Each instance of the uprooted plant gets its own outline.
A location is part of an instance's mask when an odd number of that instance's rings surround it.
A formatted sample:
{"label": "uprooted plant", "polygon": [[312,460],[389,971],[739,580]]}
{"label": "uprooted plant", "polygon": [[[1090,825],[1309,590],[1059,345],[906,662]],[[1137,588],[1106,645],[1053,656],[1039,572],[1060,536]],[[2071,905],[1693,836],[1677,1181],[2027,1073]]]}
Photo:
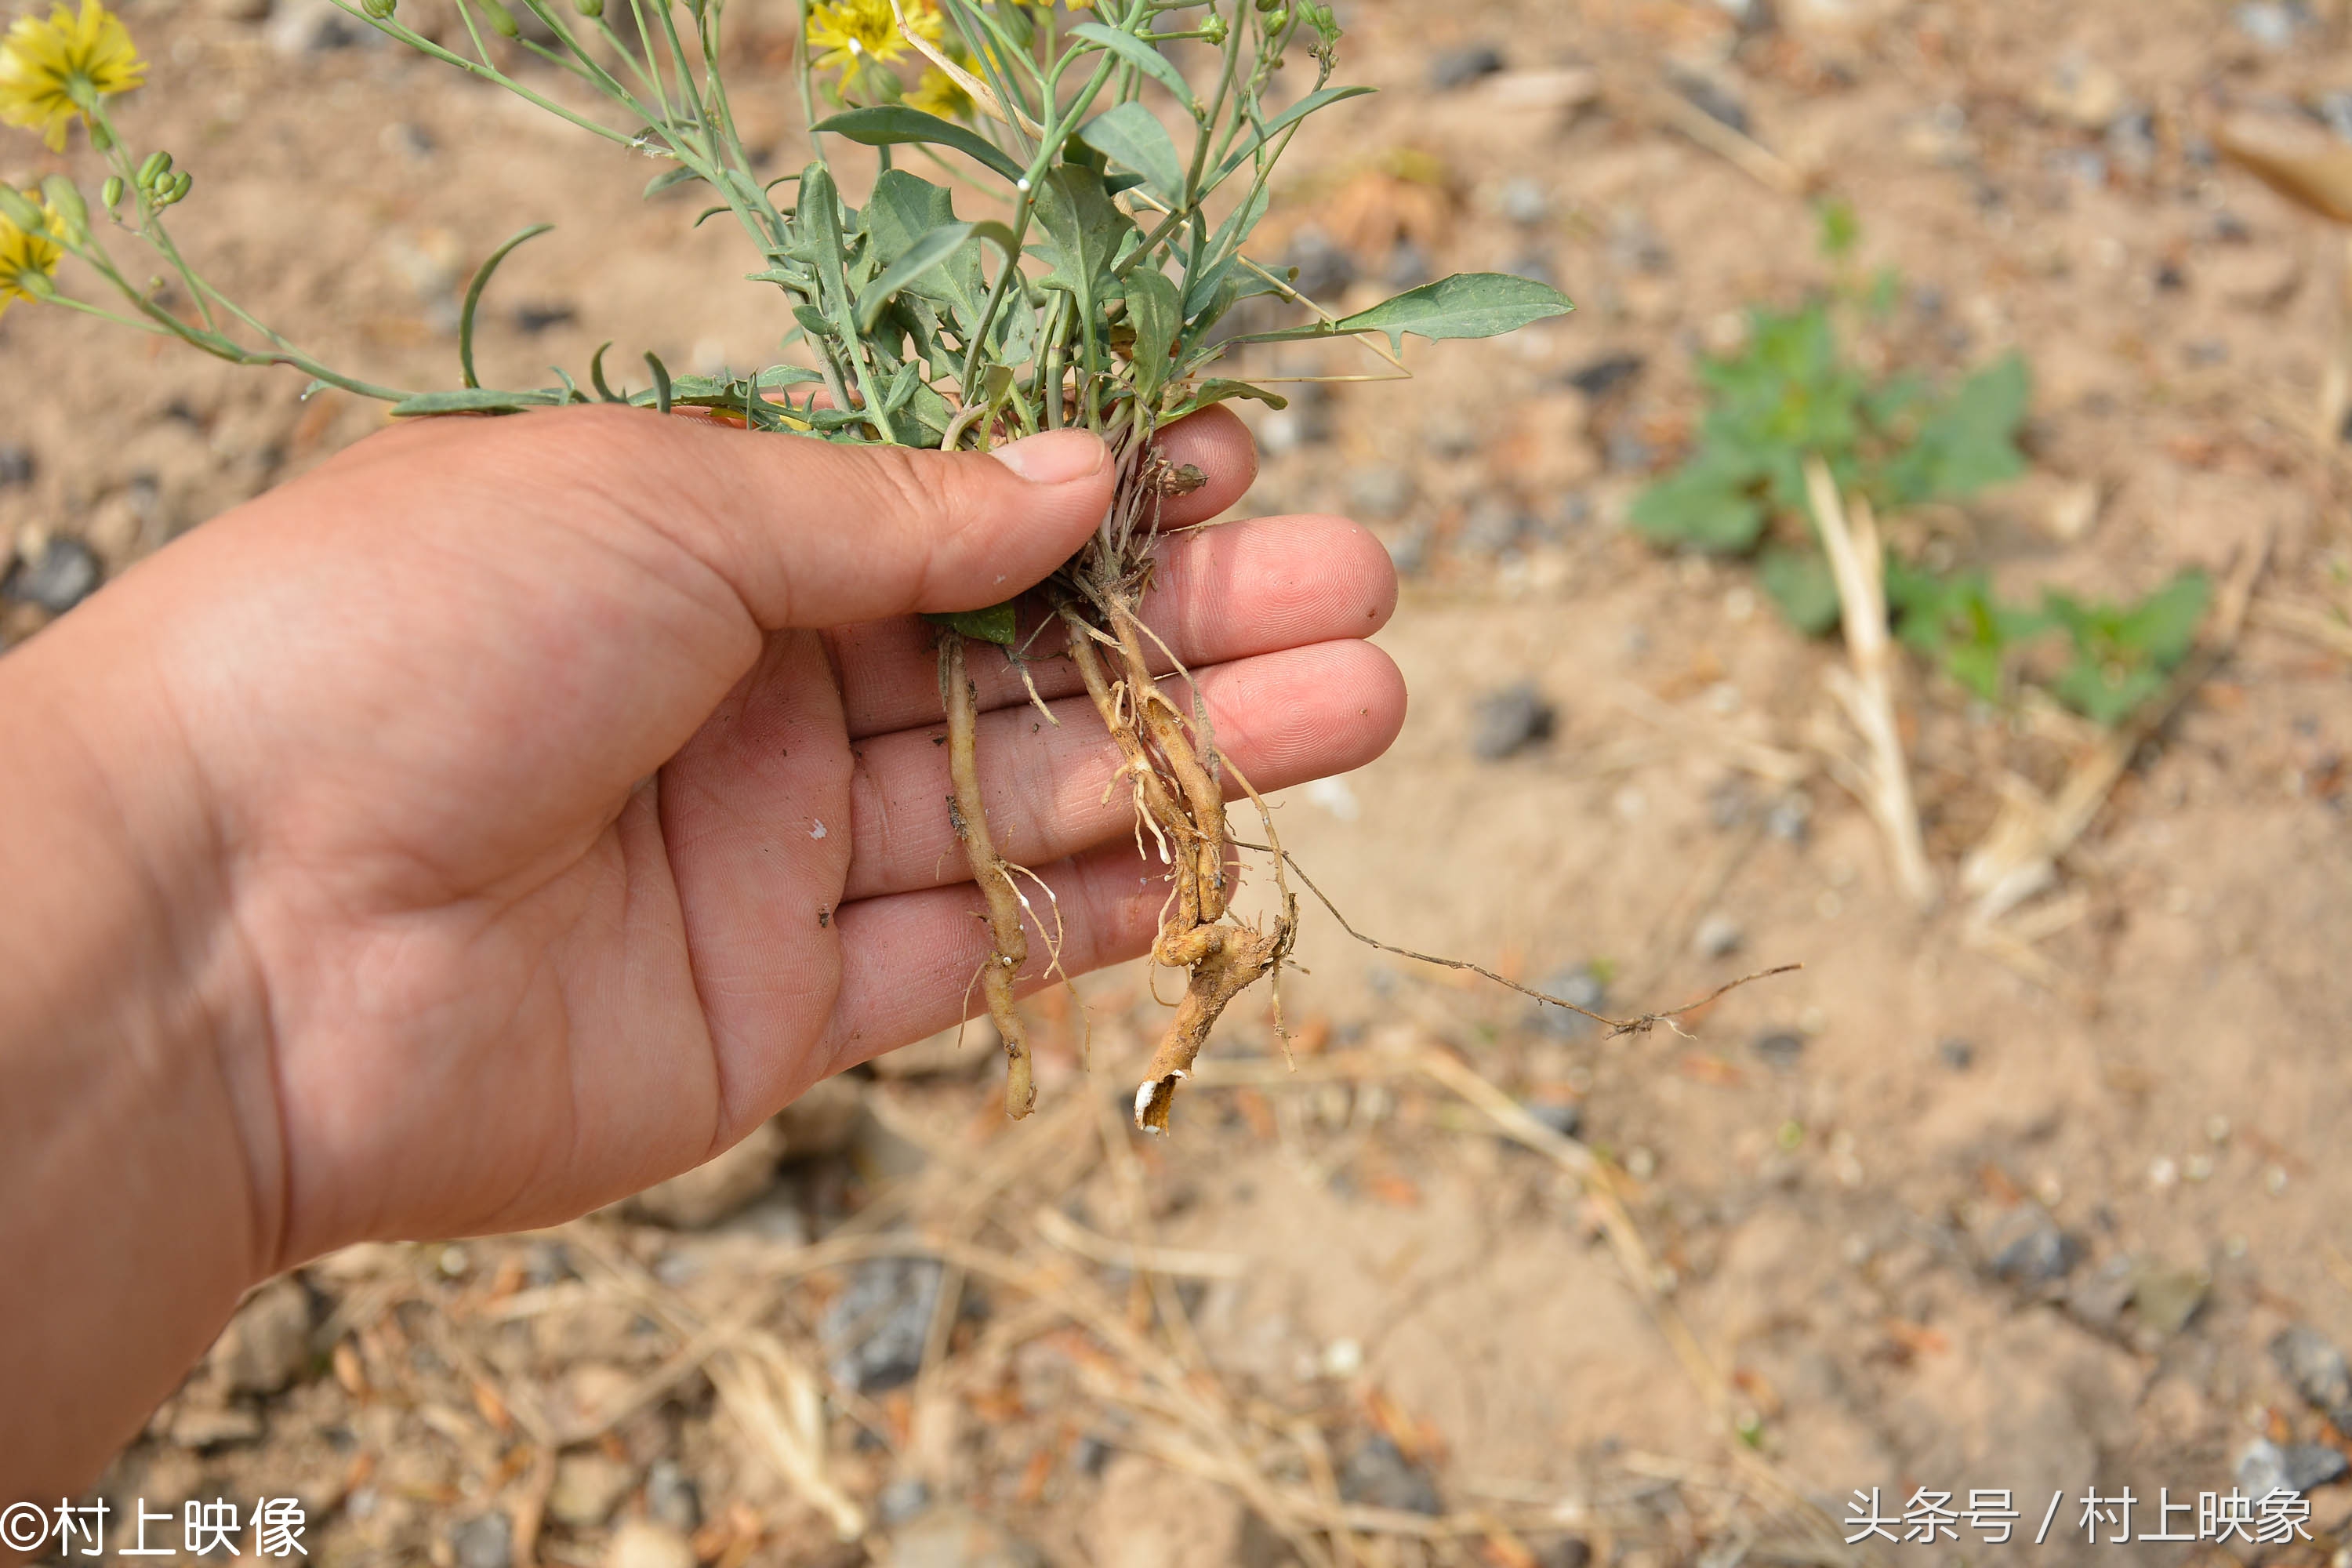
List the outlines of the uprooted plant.
{"label": "uprooted plant", "polygon": [[[457,329],[462,388],[414,394],[330,370],[226,298],[184,258],[165,219],[193,184],[168,152],[134,153],[107,102],[145,71],[121,23],[94,1],[16,24],[0,56],[0,115],[62,145],[77,120],[110,169],[93,207],[69,177],[50,175],[36,197],[0,184],[0,308],[18,296],[100,315],[236,363],[294,365],[323,385],[388,401],[395,416],[499,413],[598,401],[705,409],[748,430],[837,441],[980,451],[1037,431],[1078,426],[1104,435],[1119,464],[1116,503],[1087,542],[1031,599],[1030,630],[1057,629],[1121,758],[1141,830],[1156,842],[1171,885],[1152,958],[1191,978],[1136,1103],[1139,1123],[1163,1130],[1171,1094],[1233,997],[1285,963],[1296,930],[1287,887],[1267,924],[1234,915],[1238,861],[1225,818],[1225,779],[1248,787],[1218,749],[1201,706],[1163,690],[1139,606],[1152,576],[1161,500],[1201,481],[1157,455],[1155,432],[1216,402],[1279,395],[1210,371],[1241,344],[1351,337],[1396,365],[1406,333],[1438,340],[1500,334],[1570,308],[1554,289],[1501,274],[1452,277],[1344,318],[1313,304],[1244,249],[1266,211],[1275,165],[1310,115],[1369,89],[1331,85],[1339,33],[1328,6],[1307,0],[1097,0],[1065,10],[1029,0],[802,0],[799,71],[814,161],[781,179],[762,179],[740,137],[720,64],[721,0],[452,0],[470,49],[452,48],[408,24],[399,0],[335,0],[373,28],[664,167],[646,193],[694,184],[750,240],[755,284],[782,289],[798,323],[771,366],[741,375],[676,376],[648,353],[649,388],[614,391],[600,349],[580,384],[510,391],[481,386],[473,354],[475,312],[492,270],[536,226],[495,250],[467,290]],[[935,617],[954,794],[946,804],[985,900],[992,950],[977,980],[1008,1056],[1007,1110],[1023,1116],[1034,1101],[1026,1033],[1013,1001],[1034,928],[1050,947],[1053,923],[1022,891],[1035,878],[997,854],[977,778],[974,658],[1024,658],[1019,605]],[[107,229],[152,251],[176,281],[139,284],[110,252]],[[602,101],[594,112],[561,102],[523,56],[566,72]],[[1272,295],[1298,324],[1234,331],[1235,305]],[[74,297],[54,277],[67,255],[87,267],[117,303]],[[956,184],[978,191],[988,216],[958,217]]]}

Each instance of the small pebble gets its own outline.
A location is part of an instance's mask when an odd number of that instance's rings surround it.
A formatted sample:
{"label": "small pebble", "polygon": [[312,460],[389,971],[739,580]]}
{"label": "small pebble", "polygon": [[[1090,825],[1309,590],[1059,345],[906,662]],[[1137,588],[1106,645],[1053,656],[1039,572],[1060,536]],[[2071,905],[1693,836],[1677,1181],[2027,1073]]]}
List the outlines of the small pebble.
{"label": "small pebble", "polygon": [[29,447],[16,444],[0,445],[0,489],[31,484],[36,473],[36,460]]}
{"label": "small pebble", "polygon": [[1582,1110],[1575,1101],[1536,1100],[1523,1102],[1521,1107],[1532,1119],[1562,1136],[1572,1139],[1579,1137],[1582,1127]]}
{"label": "small pebble", "polygon": [[1440,52],[1433,58],[1425,78],[1431,89],[1443,92],[1459,89],[1506,69],[1507,60],[1500,49],[1492,44],[1478,44]]}
{"label": "small pebble", "polygon": [[[1536,989],[1576,1005],[1597,1012],[1601,1011],[1606,998],[1606,985],[1587,966],[1555,973],[1538,983]],[[1592,1027],[1592,1022],[1580,1014],[1549,1005],[1538,1004],[1536,1023],[1544,1033],[1559,1038],[1579,1038]]]}
{"label": "small pebble", "polygon": [[1744,135],[1751,129],[1748,114],[1738,97],[1725,85],[1708,77],[1694,74],[1678,74],[1674,85],[1682,97],[1713,120]]}
{"label": "small pebble", "polygon": [[79,539],[59,535],[51,537],[36,557],[21,557],[0,578],[0,597],[37,606],[54,615],[61,615],[76,606],[98,588],[103,577],[103,567],[95,552]]}
{"label": "small pebble", "polygon": [[2279,1445],[2259,1438],[2243,1449],[2235,1470],[2239,1487],[2247,1497],[2259,1499],[2279,1489],[2301,1494],[2342,1479],[2352,1466],[2341,1450],[2321,1444]]}
{"label": "small pebble", "polygon": [[1798,1033],[1783,1030],[1769,1032],[1758,1037],[1752,1041],[1751,1048],[1774,1068],[1785,1070],[1796,1067],[1806,1047],[1803,1037]]}
{"label": "small pebble", "polygon": [[1590,362],[1570,371],[1564,378],[1565,384],[1597,400],[1628,385],[1642,374],[1647,361],[1640,354],[1621,353],[1608,355]]}
{"label": "small pebble", "polygon": [[1283,266],[1295,270],[1294,288],[1311,298],[1336,296],[1356,280],[1358,268],[1352,256],[1318,227],[1308,226],[1298,231],[1283,259]]}
{"label": "small pebble", "polygon": [[1482,762],[1499,762],[1550,740],[1557,727],[1558,710],[1544,699],[1532,681],[1522,680],[1482,698],[1474,711],[1471,743],[1474,755]]}
{"label": "small pebble", "polygon": [[1700,958],[1711,960],[1722,959],[1737,952],[1744,943],[1744,932],[1734,921],[1722,913],[1713,913],[1705,918],[1697,927],[1693,942],[1694,950]]}
{"label": "small pebble", "polygon": [[1767,828],[1771,836],[1785,842],[1801,845],[1807,840],[1812,807],[1810,797],[1802,793],[1791,793],[1774,804],[1767,812]]}
{"label": "small pebble", "polygon": [[1531,179],[1520,175],[1507,181],[1500,190],[1497,204],[1504,216],[1515,224],[1531,227],[1544,223],[1552,213],[1552,199],[1544,186]]}
{"label": "small pebble", "polygon": [[510,1523],[504,1512],[482,1514],[454,1528],[448,1540],[457,1568],[510,1568],[512,1549]]}
{"label": "small pebble", "polygon": [[1340,1496],[1346,1501],[1434,1517],[1444,1513],[1444,1501],[1427,1470],[1409,1461],[1396,1445],[1383,1435],[1368,1438],[1349,1458],[1337,1478]]}
{"label": "small pebble", "polygon": [[657,1459],[649,1467],[645,1489],[646,1505],[652,1519],[682,1534],[689,1535],[700,1527],[702,1519],[698,1490],[675,1459]]}
{"label": "small pebble", "polygon": [[1955,1072],[1965,1072],[1971,1068],[1975,1060],[1975,1048],[1969,1040],[1954,1037],[1946,1039],[1939,1043],[1937,1049],[1940,1059],[1947,1068]]}
{"label": "small pebble", "polygon": [[2301,26],[2301,19],[2296,7],[2273,0],[2254,0],[2238,6],[2232,14],[2232,19],[2239,31],[2263,47],[2282,51],[2293,45]]}
{"label": "small pebble", "polygon": [[894,1528],[918,1516],[930,1504],[930,1489],[919,1477],[908,1476],[897,1479],[884,1486],[876,1498],[877,1513],[884,1526]]}
{"label": "small pebble", "polygon": [[2017,1284],[2031,1286],[2051,1283],[2069,1274],[2082,1258],[2082,1245],[2061,1229],[2046,1210],[2033,1204],[2021,1204],[1997,1220],[1987,1235],[1987,1251],[1993,1274]]}
{"label": "small pebble", "polygon": [[851,1284],[830,1304],[819,1327],[835,1380],[863,1394],[883,1392],[910,1383],[918,1373],[941,1282],[941,1264],[928,1258],[880,1258],[860,1265],[852,1274]]}
{"label": "small pebble", "polygon": [[2341,1414],[2352,1414],[2352,1370],[2342,1352],[2327,1336],[2308,1324],[2294,1324],[2278,1332],[2267,1347],[2272,1359],[2290,1384],[2310,1405],[2335,1419]]}

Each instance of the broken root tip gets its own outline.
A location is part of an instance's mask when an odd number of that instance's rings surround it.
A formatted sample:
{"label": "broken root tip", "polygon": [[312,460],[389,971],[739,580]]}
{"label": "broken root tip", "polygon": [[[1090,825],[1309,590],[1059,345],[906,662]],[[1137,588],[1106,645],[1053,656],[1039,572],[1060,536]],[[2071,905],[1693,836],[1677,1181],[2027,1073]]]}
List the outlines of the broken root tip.
{"label": "broken root tip", "polygon": [[1181,1068],[1164,1078],[1147,1080],[1138,1088],[1135,1100],[1134,1120],[1139,1131],[1163,1137],[1168,1133],[1171,1110],[1177,1085],[1189,1075]]}

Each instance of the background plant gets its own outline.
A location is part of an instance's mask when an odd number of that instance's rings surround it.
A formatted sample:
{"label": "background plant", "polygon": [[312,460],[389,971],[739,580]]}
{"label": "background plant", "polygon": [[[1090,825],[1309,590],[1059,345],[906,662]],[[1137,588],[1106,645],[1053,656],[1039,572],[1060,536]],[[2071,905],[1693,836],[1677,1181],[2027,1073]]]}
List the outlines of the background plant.
{"label": "background plant", "polygon": [[[1153,638],[1136,613],[1151,574],[1160,500],[1200,481],[1154,459],[1158,426],[1234,397],[1282,404],[1267,388],[1211,372],[1238,346],[1353,336],[1398,363],[1404,340],[1486,337],[1570,309],[1552,288],[1501,274],[1448,278],[1344,318],[1312,303],[1244,248],[1267,213],[1274,167],[1309,117],[1369,88],[1332,85],[1340,33],[1328,6],[1311,0],[1101,0],[1066,11],[1022,0],[802,0],[799,74],[814,157],[799,173],[764,180],[743,145],[720,67],[724,0],[519,0],[536,26],[528,36],[509,0],[454,0],[468,48],[450,48],[407,25],[397,0],[335,0],[377,30],[662,167],[646,194],[692,184],[746,238],[753,284],[782,291],[796,323],[772,364],[741,375],[677,376],[647,353],[647,387],[615,387],[602,351],[549,387],[483,387],[472,352],[477,309],[499,261],[546,226],[529,226],[490,254],[465,293],[458,321],[459,388],[420,392],[383,386],[323,365],[210,286],[175,244],[166,216],[194,184],[168,150],[134,153],[107,102],[143,77],[127,33],[96,1],[17,23],[0,55],[0,114],[59,142],[77,119],[110,167],[94,212],[71,179],[50,176],[39,199],[0,185],[0,291],[100,315],[238,363],[294,365],[322,385],[389,401],[394,416],[503,413],[595,402],[706,408],[749,429],[860,443],[976,450],[1043,430],[1080,426],[1111,441],[1122,473],[1117,501],[1095,535],[1039,594],[1026,630],[1057,626],[1116,744],[1174,886],[1155,959],[1191,973],[1191,985],[1138,1099],[1138,1120],[1155,1129],[1216,1017],[1235,994],[1287,959],[1290,905],[1265,930],[1234,922],[1223,795],[1231,771],[1198,715],[1163,693],[1152,676]],[[988,906],[994,947],[978,979],[1009,1056],[1008,1109],[1023,1115],[1032,1100],[1024,1029],[1012,1001],[1031,925],[1050,929],[1021,890],[1034,876],[995,855],[978,784],[969,642],[1022,646],[1023,616],[1011,603],[940,618],[940,682],[956,794],[950,809]],[[602,102],[598,114],[561,104],[507,68],[518,49],[569,74]],[[1295,324],[1236,333],[1227,320],[1241,302],[1267,295],[1288,304]],[[114,239],[143,246],[178,281],[137,283],[109,248]],[[54,277],[64,256],[88,268],[113,304],[68,292]]]}
{"label": "background plant", "polygon": [[[1966,498],[2025,473],[2028,462],[2017,441],[2032,395],[2030,368],[2013,352],[1944,389],[1908,371],[1874,377],[1846,350],[1847,323],[1884,316],[1900,289],[1900,279],[1885,272],[1864,284],[1850,283],[1790,311],[1756,309],[1743,346],[1697,367],[1707,401],[1693,450],[1680,467],[1643,491],[1631,511],[1633,527],[1655,542],[1754,561],[1760,584],[1791,623],[1811,636],[1836,627],[1842,601],[1809,507],[1806,460],[1818,458],[1844,494],[1885,515]],[[2021,660],[2039,640],[2063,635],[2068,656],[2047,683],[2052,695],[2102,724],[2119,725],[2158,692],[2189,649],[2209,595],[2203,574],[2186,571],[2137,603],[2093,605],[2051,591],[2037,605],[2001,601],[1984,570],[1948,570],[1890,552],[1884,559],[1884,595],[1896,637],[1979,699],[1992,703],[2008,698]],[[1859,236],[1851,210],[1833,204],[1822,209],[1823,250],[1843,258]]]}

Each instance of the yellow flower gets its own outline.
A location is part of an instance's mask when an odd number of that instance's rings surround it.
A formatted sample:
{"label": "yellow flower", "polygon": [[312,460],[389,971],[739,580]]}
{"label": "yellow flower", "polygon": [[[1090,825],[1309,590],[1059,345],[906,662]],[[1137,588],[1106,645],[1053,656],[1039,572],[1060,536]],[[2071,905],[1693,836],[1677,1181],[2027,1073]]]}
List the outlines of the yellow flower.
{"label": "yellow flower", "polygon": [[[900,58],[908,49],[908,39],[898,26],[889,0],[828,0],[812,7],[808,14],[807,38],[810,47],[823,50],[814,62],[820,69],[846,69],[863,59],[887,63]],[[901,0],[910,29],[926,42],[936,44],[942,35],[942,19],[935,0]]]}
{"label": "yellow flower", "polygon": [[959,120],[968,117],[973,110],[973,100],[961,86],[941,70],[933,68],[926,70],[915,88],[905,96],[905,105],[943,119]]}
{"label": "yellow flower", "polygon": [[99,98],[128,90],[142,84],[146,68],[121,21],[96,0],[84,0],[78,16],[60,0],[46,22],[28,15],[16,20],[0,44],[0,121],[40,131],[51,151],[63,151],[68,126],[77,115],[88,120]]}
{"label": "yellow flower", "polygon": [[[15,299],[41,300],[49,294],[48,279],[53,276],[61,256],[59,247],[43,235],[28,233],[5,217],[0,217],[0,314],[4,314]],[[45,205],[43,210],[51,226],[58,223],[55,209]],[[39,280],[27,288],[25,279],[36,276]]]}

